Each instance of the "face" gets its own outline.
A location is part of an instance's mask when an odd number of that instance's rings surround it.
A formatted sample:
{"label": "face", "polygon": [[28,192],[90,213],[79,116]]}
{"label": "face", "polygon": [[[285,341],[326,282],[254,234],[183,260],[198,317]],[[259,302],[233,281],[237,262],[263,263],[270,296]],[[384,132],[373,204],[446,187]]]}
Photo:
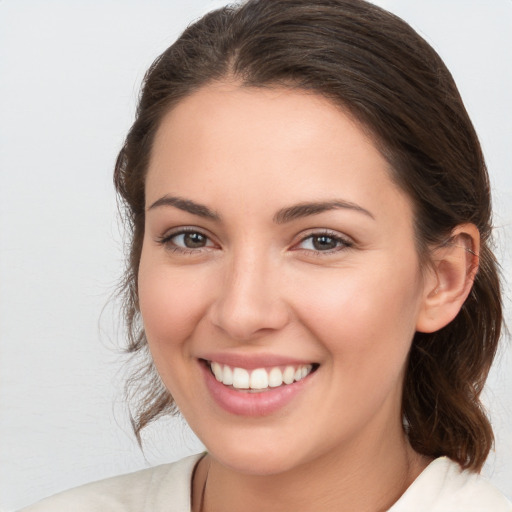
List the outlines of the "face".
{"label": "face", "polygon": [[164,119],[157,133],[146,180],[146,222],[139,276],[139,300],[148,342],[157,370],[192,428],[215,459],[236,470],[262,474],[274,473],[347,451],[401,430],[401,393],[406,359],[424,300],[421,270],[414,241],[412,208],[408,199],[391,180],[387,164],[363,130],[348,115],[322,97],[304,92],[280,89],[259,89],[220,84],[203,88],[178,104]]}

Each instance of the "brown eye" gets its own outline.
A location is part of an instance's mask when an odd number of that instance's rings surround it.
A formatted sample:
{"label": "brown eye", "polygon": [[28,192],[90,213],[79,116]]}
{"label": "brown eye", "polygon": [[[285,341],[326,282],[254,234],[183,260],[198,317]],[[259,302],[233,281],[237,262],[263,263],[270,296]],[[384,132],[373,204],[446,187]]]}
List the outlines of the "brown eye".
{"label": "brown eye", "polygon": [[311,238],[314,249],[319,251],[330,250],[335,249],[338,245],[339,241],[335,238],[328,236],[322,235],[320,236],[315,236]]}
{"label": "brown eye", "polygon": [[200,233],[196,233],[192,232],[193,233],[184,233],[176,238],[182,237],[183,241],[183,245],[187,248],[191,248],[192,249],[204,247],[206,246],[208,240],[206,236],[205,236]]}
{"label": "brown eye", "polygon": [[213,243],[207,236],[200,232],[192,231],[183,231],[163,237],[159,242],[164,245],[175,250],[195,250],[205,248],[214,247]]}
{"label": "brown eye", "polygon": [[318,253],[325,252],[336,252],[352,246],[351,242],[337,235],[328,233],[318,233],[306,237],[298,244],[297,248]]}

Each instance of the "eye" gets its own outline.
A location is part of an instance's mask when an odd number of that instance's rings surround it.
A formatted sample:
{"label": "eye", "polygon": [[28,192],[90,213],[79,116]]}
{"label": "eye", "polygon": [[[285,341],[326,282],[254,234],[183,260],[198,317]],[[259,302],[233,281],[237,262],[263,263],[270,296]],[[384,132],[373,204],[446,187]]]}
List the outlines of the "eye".
{"label": "eye", "polygon": [[215,246],[208,236],[198,231],[192,230],[181,230],[181,231],[170,233],[158,239],[158,243],[167,246],[171,249],[177,251],[192,251]]}
{"label": "eye", "polygon": [[340,251],[353,245],[350,241],[340,236],[340,235],[328,232],[329,233],[314,233],[303,238],[295,247],[302,250],[327,253]]}
{"label": "eye", "polygon": [[197,232],[188,232],[174,235],[171,239],[175,245],[185,248],[194,249],[205,247],[207,246],[209,241],[207,237],[201,233]]}

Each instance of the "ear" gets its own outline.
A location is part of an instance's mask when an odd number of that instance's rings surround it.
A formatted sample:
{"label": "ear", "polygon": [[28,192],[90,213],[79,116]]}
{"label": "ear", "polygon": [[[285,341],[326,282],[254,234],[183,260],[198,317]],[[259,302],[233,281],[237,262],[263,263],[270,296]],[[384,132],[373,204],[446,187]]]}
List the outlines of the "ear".
{"label": "ear", "polygon": [[480,237],[477,227],[473,224],[463,224],[456,227],[452,232],[448,241],[440,246],[433,249],[430,256],[432,268],[427,271],[424,280],[424,294],[422,306],[419,313],[416,327],[417,331],[427,333],[437,331],[452,321],[457,315],[470,292],[477,272],[479,263]]}

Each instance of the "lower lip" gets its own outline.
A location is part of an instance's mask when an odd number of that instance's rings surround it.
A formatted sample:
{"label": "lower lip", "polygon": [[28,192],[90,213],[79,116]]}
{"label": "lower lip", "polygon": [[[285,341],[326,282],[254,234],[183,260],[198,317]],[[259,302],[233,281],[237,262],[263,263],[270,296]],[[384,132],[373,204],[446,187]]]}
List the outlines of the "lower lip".
{"label": "lower lip", "polygon": [[207,365],[201,362],[201,366],[208,390],[217,404],[226,411],[232,414],[251,417],[264,416],[271,414],[286,406],[290,402],[300,393],[309,382],[312,374],[301,380],[291,384],[269,389],[265,391],[253,392],[249,392],[246,390],[236,390],[217,381]]}

